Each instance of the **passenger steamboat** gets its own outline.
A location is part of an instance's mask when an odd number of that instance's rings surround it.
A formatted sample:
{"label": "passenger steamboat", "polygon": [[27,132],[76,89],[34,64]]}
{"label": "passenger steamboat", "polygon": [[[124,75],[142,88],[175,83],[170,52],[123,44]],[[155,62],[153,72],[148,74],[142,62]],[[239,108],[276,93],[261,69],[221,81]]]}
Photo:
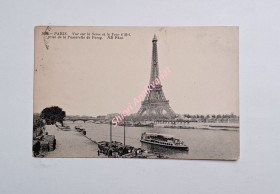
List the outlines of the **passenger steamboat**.
{"label": "passenger steamboat", "polygon": [[153,133],[149,133],[144,132],[141,136],[141,142],[156,145],[163,146],[165,147],[177,149],[184,150],[188,151],[189,150],[188,146],[185,145],[183,141],[181,141],[173,136],[174,135],[163,134]]}

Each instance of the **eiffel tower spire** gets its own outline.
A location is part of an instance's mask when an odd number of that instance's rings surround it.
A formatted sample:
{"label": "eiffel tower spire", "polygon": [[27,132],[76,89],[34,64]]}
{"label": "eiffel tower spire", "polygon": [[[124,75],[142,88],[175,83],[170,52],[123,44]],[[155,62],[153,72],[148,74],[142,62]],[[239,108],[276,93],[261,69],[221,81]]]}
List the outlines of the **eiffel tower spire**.
{"label": "eiffel tower spire", "polygon": [[[157,84],[145,98],[138,112],[137,113],[138,116],[144,117],[150,119],[154,119],[171,118],[176,116],[175,112],[172,109],[169,104],[169,101],[167,100],[166,99],[162,89],[162,85],[161,84]],[[155,80],[155,79],[159,77],[159,67],[158,60],[157,41],[158,41],[156,36],[155,34],[152,40],[152,54],[151,71],[149,84],[152,84]]]}
{"label": "eiffel tower spire", "polygon": [[154,33],[154,37],[152,41],[153,45],[152,52],[152,59],[151,64],[152,62],[151,69],[150,82],[149,82],[150,84],[157,78],[159,74],[158,59],[157,44],[157,38],[155,34]]}

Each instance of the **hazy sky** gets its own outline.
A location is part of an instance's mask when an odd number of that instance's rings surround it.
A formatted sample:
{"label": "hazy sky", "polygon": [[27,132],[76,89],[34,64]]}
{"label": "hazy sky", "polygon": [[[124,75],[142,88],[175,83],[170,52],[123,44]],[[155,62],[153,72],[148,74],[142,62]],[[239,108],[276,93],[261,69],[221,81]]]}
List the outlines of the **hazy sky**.
{"label": "hazy sky", "polygon": [[[170,105],[176,113],[203,114],[227,114],[233,112],[239,115],[238,48],[238,27],[185,27],[177,28],[105,27],[51,27],[50,33],[59,32],[66,32],[70,36],[72,32],[107,33],[128,33],[132,35],[123,39],[107,39],[106,35],[102,40],[94,39],[47,39],[45,43],[43,33],[47,27],[40,27],[35,30],[35,57],[34,112],[40,112],[46,107],[56,105],[61,107],[70,115],[90,115],[94,116],[112,113],[118,113],[132,103],[134,98],[140,94],[149,81],[150,75],[152,51],[152,39],[155,33],[158,39],[158,52],[160,73],[167,65],[171,71],[162,84],[166,98],[170,101]],[[133,107],[133,112],[137,112],[139,107]]]}

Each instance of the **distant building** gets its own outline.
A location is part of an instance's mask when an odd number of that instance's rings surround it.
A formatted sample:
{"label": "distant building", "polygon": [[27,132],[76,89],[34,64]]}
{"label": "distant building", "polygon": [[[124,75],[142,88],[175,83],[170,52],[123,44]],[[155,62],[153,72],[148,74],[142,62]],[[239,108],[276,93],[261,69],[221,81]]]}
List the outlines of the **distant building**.
{"label": "distant building", "polygon": [[111,119],[119,115],[119,113],[109,113],[111,114],[107,114],[107,118],[110,119]]}
{"label": "distant building", "polygon": [[101,115],[97,116],[97,119],[104,120],[107,118],[105,115]]}

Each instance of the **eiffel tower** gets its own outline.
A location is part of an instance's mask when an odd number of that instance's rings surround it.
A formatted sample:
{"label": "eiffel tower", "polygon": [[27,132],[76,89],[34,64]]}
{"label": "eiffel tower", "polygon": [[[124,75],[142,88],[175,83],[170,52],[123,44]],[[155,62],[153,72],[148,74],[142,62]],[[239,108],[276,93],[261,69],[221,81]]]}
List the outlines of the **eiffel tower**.
{"label": "eiffel tower", "polygon": [[[155,86],[146,96],[140,107],[139,111],[137,112],[137,116],[147,119],[157,119],[172,118],[176,117],[176,114],[172,109],[169,104],[169,100],[166,100],[162,87],[161,83],[156,85]],[[152,40],[152,54],[151,71],[149,84],[153,83],[155,79],[159,77],[158,53],[157,50],[157,41],[158,41],[156,36],[155,34]]]}

